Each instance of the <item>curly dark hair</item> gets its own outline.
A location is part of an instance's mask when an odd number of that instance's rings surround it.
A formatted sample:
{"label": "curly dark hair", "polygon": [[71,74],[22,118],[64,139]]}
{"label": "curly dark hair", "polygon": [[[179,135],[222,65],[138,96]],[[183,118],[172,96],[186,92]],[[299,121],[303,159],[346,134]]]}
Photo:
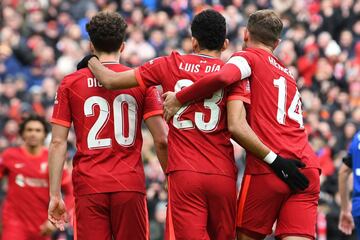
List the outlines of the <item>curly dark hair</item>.
{"label": "curly dark hair", "polygon": [[191,24],[191,28],[192,36],[197,40],[199,44],[201,49],[216,50],[221,50],[222,47],[226,38],[226,22],[224,17],[218,12],[214,10],[209,9],[201,12],[195,16]]}
{"label": "curly dark hair", "polygon": [[43,125],[45,134],[46,136],[49,132],[49,125],[46,120],[42,117],[37,115],[30,115],[30,116],[26,118],[20,123],[19,128],[19,132],[20,136],[22,136],[26,127],[27,124],[32,121],[37,121],[41,123]]}
{"label": "curly dark hair", "polygon": [[118,51],[125,38],[126,31],[127,25],[125,21],[121,15],[117,13],[113,12],[99,12],[91,19],[89,23],[86,24],[86,29],[89,35],[90,39],[94,46],[97,51],[109,53],[113,52]]}

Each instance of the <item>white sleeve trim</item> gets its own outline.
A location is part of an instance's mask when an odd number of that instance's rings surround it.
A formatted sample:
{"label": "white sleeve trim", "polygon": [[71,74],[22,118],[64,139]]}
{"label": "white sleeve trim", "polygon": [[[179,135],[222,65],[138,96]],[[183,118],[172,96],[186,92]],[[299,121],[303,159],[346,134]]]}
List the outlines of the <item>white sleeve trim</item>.
{"label": "white sleeve trim", "polygon": [[226,64],[233,64],[240,70],[241,74],[241,79],[248,78],[251,74],[251,69],[248,62],[244,57],[238,56],[233,56],[235,57],[231,57]]}

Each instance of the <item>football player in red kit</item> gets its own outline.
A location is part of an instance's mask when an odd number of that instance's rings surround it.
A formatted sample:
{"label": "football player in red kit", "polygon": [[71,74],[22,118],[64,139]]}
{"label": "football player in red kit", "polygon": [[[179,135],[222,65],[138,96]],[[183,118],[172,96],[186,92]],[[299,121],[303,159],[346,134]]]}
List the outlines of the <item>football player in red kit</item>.
{"label": "football player in red kit", "polygon": [[[65,77],[60,84],[55,101],[52,121],[53,125],[49,158],[50,180],[50,188],[49,219],[57,226],[62,228],[65,220],[64,209],[59,186],[59,182],[65,158],[67,136],[72,122],[75,130],[77,151],[73,160],[73,177],[76,219],[75,232],[76,239],[102,239],[106,240],[117,239],[149,239],[149,234],[145,187],[145,178],[141,155],[142,142],[141,125],[144,120],[153,136],[157,153],[163,167],[166,168],[167,154],[167,129],[162,117],[162,110],[161,99],[155,87],[144,90],[140,87],[127,90],[115,91],[110,91],[102,87],[101,83],[93,76],[89,69],[84,68]],[[120,54],[124,47],[123,42],[127,25],[122,17],[117,13],[100,12],[92,18],[86,27],[90,37],[91,43],[90,48],[108,68],[118,72],[129,70],[126,66],[119,64]]]}
{"label": "football player in red kit", "polygon": [[[38,116],[30,116],[21,123],[19,131],[24,143],[18,147],[10,147],[3,152],[0,162],[0,178],[7,176],[8,180],[8,191],[3,205],[2,222],[2,239],[7,240],[7,239],[20,240],[28,239],[47,240],[55,229],[47,219],[47,206],[49,199],[49,192],[48,151],[44,145],[44,141],[48,132],[47,124],[44,119]],[[66,199],[65,201],[70,209],[72,205],[72,187],[70,175],[65,170],[61,183]]]}
{"label": "football player in red kit", "polygon": [[[261,239],[271,232],[273,224],[277,221],[275,235],[281,239],[315,239],[315,225],[319,193],[319,164],[315,155],[308,142],[308,138],[303,123],[301,100],[294,77],[288,69],[272,53],[278,44],[283,25],[280,18],[271,10],[262,10],[254,13],[250,16],[244,36],[244,51],[237,52],[232,56],[220,71],[206,76],[191,86],[178,93],[167,93],[168,97],[165,103],[167,117],[176,113],[180,105],[192,100],[200,100],[215,91],[243,79],[250,79],[251,101],[247,111],[249,124],[262,141],[276,153],[287,158],[300,159],[307,167],[301,171],[310,180],[310,185],[305,191],[293,192],[271,172],[269,166],[251,153],[247,154],[246,168],[238,203],[237,223],[238,233],[238,239]],[[287,172],[277,172],[280,177],[288,178]],[[275,156],[269,156],[268,161],[272,162]]]}
{"label": "football player in red kit", "polygon": [[[207,96],[205,100],[195,104],[187,105],[180,109],[169,125],[169,161],[167,170],[169,187],[169,202],[167,228],[167,239],[231,239],[235,237],[236,184],[237,170],[234,163],[233,149],[230,140],[230,134],[227,130],[226,109],[226,103],[237,100],[250,101],[245,82],[241,82],[236,85]],[[105,86],[112,89],[133,87],[139,85],[145,88],[155,85],[162,85],[164,91],[179,91],[183,88],[189,86],[211,72],[219,71],[223,63],[219,58],[222,50],[227,47],[225,18],[214,10],[206,10],[195,16],[191,25],[194,54],[182,55],[176,52],[166,57],[160,57],[150,61],[137,69],[120,73],[115,73],[106,69],[94,58],[85,58],[83,65],[89,63],[89,67]],[[241,132],[243,139],[252,143],[248,145],[258,150],[258,154],[263,158],[270,152],[250,130],[245,120],[239,124],[247,130]],[[245,133],[250,133],[245,138]],[[278,161],[284,160],[278,157]]]}

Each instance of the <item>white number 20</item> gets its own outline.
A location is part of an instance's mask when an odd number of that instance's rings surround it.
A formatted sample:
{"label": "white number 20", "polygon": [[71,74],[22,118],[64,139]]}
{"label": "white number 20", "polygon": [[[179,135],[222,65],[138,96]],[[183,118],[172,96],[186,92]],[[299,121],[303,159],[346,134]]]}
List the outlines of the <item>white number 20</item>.
{"label": "white number 20", "polygon": [[[131,146],[134,142],[136,133],[137,107],[136,99],[132,96],[127,94],[120,94],[113,100],[114,122],[113,120],[115,137],[117,143],[122,146]],[[84,113],[86,117],[94,116],[94,108],[96,104],[100,109],[98,118],[90,130],[87,137],[87,143],[89,149],[93,149],[110,147],[112,145],[111,138],[105,138],[99,139],[98,136],[101,131],[109,119],[110,113],[110,109],[109,104],[106,99],[99,96],[94,96],[87,98],[84,104]],[[125,102],[128,106],[128,123],[129,127],[128,136],[126,137],[124,133],[124,118],[123,107],[122,107]]]}
{"label": "white number 20", "polygon": [[[274,79],[274,86],[278,88],[279,89],[278,98],[278,104],[277,117],[276,117],[279,124],[285,125],[286,109],[285,111],[286,105],[286,98],[287,92],[286,79],[282,76],[278,79]],[[296,93],[287,112],[289,118],[299,123],[301,129],[304,127],[302,113],[302,104],[300,98],[300,93],[296,89]]]}
{"label": "white number 20", "polygon": [[[211,98],[204,100],[204,107],[210,110],[210,118],[208,122],[204,122],[205,114],[201,112],[195,112],[195,124],[197,128],[203,131],[207,132],[211,131],[215,129],[219,122],[220,116],[220,109],[218,103],[222,100],[223,96],[223,90],[218,90],[220,91],[215,92]],[[184,129],[195,128],[191,120],[180,120],[180,117],[189,106],[189,104],[186,104],[178,110],[178,112],[174,115],[173,120],[173,125],[178,129]],[[188,87],[194,83],[190,80],[186,79],[182,79],[177,82],[175,86],[175,92],[179,92],[183,87]]]}

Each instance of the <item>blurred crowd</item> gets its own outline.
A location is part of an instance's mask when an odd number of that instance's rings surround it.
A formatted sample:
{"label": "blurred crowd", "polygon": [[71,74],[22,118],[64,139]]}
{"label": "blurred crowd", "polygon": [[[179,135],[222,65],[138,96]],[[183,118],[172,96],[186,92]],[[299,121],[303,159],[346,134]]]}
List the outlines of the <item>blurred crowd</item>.
{"label": "blurred crowd", "polygon": [[[18,124],[24,116],[34,112],[50,120],[54,97],[59,83],[65,75],[75,70],[76,63],[89,51],[89,42],[85,27],[90,18],[99,10],[117,11],[125,17],[129,26],[125,49],[119,61],[129,66],[137,66],[152,58],[168,54],[174,50],[184,53],[190,53],[192,49],[189,26],[193,15],[210,6],[219,11],[226,17],[228,28],[229,48],[221,55],[225,61],[234,52],[241,49],[243,29],[250,14],[258,9],[273,8],[280,14],[284,24],[284,29],[281,43],[275,53],[296,77],[302,97],[305,120],[310,142],[318,156],[322,169],[318,227],[318,239],[352,239],[342,235],[337,229],[339,209],[339,200],[337,185],[337,172],[350,141],[360,124],[360,0],[161,0],[124,0],[120,1],[104,0],[1,0],[0,6],[0,154],[6,147],[19,144]],[[167,194],[164,185],[164,177],[155,154],[151,136],[144,127],[143,133],[144,137],[143,156],[147,180],[146,184],[150,218],[151,239],[162,239],[165,219]],[[69,144],[69,162],[75,150],[74,135],[70,133]],[[236,145],[236,159],[242,166],[243,150]]]}

